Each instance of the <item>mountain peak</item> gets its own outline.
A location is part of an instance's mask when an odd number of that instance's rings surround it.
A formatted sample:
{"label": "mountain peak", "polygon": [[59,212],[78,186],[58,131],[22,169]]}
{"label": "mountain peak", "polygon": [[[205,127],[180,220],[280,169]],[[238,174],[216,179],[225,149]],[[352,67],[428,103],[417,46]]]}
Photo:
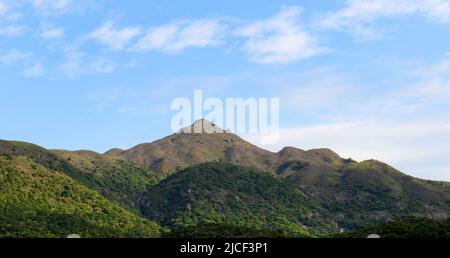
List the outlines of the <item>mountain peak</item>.
{"label": "mountain peak", "polygon": [[215,124],[205,119],[200,119],[196,121],[191,125],[186,127],[185,127],[178,131],[179,134],[192,133],[198,134],[199,133],[205,133],[209,134],[214,133],[230,133],[230,132],[221,128]]}

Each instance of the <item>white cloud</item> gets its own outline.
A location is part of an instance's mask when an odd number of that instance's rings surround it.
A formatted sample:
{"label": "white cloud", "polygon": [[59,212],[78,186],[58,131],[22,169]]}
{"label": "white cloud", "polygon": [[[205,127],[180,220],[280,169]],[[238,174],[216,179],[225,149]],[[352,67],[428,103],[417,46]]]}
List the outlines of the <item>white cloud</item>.
{"label": "white cloud", "polygon": [[27,77],[38,77],[45,76],[46,72],[42,64],[38,62],[34,63],[33,59],[33,55],[30,53],[23,52],[17,49],[12,49],[7,51],[0,51],[0,63],[7,66],[14,65],[14,67],[19,67],[20,69],[24,68],[22,71],[23,75]]}
{"label": "white cloud", "polygon": [[42,64],[38,63],[24,70],[23,73],[26,77],[41,77],[45,75],[46,73],[46,72]]}
{"label": "white cloud", "polygon": [[372,24],[379,19],[386,18],[392,18],[413,15],[419,15],[424,17],[433,22],[440,23],[450,23],[450,0],[347,0],[345,7],[335,12],[331,12],[320,16],[319,26],[326,29],[332,29],[349,31],[360,38],[377,36],[380,32],[376,29],[372,28]]}
{"label": "white cloud", "polygon": [[71,8],[73,4],[73,0],[32,0],[32,3],[35,8],[44,14],[55,14],[65,12]]}
{"label": "white cloud", "polygon": [[93,74],[98,74],[111,73],[116,70],[117,64],[107,58],[101,57],[91,57],[87,56],[85,52],[70,50],[66,50],[66,57],[65,61],[61,64],[60,69],[62,73],[68,77],[73,79],[79,77],[80,75]]}
{"label": "white cloud", "polygon": [[450,59],[447,58],[433,65],[428,66],[425,68],[416,69],[414,72],[415,75],[419,77],[417,82],[411,88],[407,93],[407,97],[412,97],[421,98],[422,100],[435,101],[445,101],[450,100]]}
{"label": "white cloud", "polygon": [[102,58],[93,61],[89,66],[90,69],[98,73],[110,73],[114,72],[116,68],[116,64],[110,60]]}
{"label": "white cloud", "polygon": [[4,2],[0,1],[0,15],[1,15],[5,14],[8,10],[8,8],[6,4]]}
{"label": "white cloud", "polygon": [[176,53],[191,47],[205,47],[217,45],[221,43],[221,39],[223,36],[224,29],[219,20],[205,19],[203,20],[186,20],[174,22],[170,24],[153,28],[148,31],[145,36],[140,39],[131,49],[132,51],[143,52],[153,50],[159,50],[171,53]]}
{"label": "white cloud", "polygon": [[19,50],[15,49],[13,49],[6,51],[1,51],[0,49],[0,63],[4,64],[5,65],[10,65],[19,62],[28,62],[32,56],[30,53],[25,53]]}
{"label": "white cloud", "polygon": [[9,26],[1,27],[0,28],[0,36],[7,37],[15,37],[23,35],[26,30],[26,27],[21,25],[7,25]]}
{"label": "white cloud", "polygon": [[138,27],[127,27],[119,29],[115,28],[113,22],[106,22],[100,27],[90,33],[89,38],[96,40],[114,50],[121,50],[126,47],[126,46],[130,41],[141,33],[141,29]]}
{"label": "white cloud", "polygon": [[61,64],[60,69],[64,74],[70,78],[75,78],[80,75],[84,73],[83,60],[85,54],[84,52],[74,51],[67,51],[66,53],[66,57],[65,61]]}
{"label": "white cloud", "polygon": [[[275,145],[263,146],[276,152],[285,146],[294,146],[304,149],[329,148],[346,158],[350,157],[359,161],[370,159],[377,159],[394,166],[406,173],[421,178],[441,180],[450,180],[450,162],[448,158],[448,146],[450,146],[450,123],[445,121],[422,120],[422,121],[403,122],[370,121],[313,125],[301,127],[281,129],[279,142]],[[257,143],[259,138],[257,135],[243,136],[253,142]],[[434,164],[433,167],[427,164]]]}
{"label": "white cloud", "polygon": [[[330,148],[345,157],[351,157],[358,160],[377,159],[388,163],[409,174],[423,178],[442,180],[450,180],[450,160],[448,160],[450,141],[450,61],[447,57],[433,64],[424,64],[407,67],[408,71],[394,71],[398,74],[404,74],[401,81],[395,80],[395,88],[388,83],[382,87],[372,87],[358,83],[354,78],[337,74],[332,69],[299,76],[287,76],[272,79],[279,85],[288,85],[277,89],[282,105],[281,114],[289,117],[294,116],[300,121],[310,121],[302,126],[293,126],[281,129],[279,142],[274,145],[263,145],[263,147],[276,151],[287,145],[304,149],[321,148]],[[260,136],[256,135],[247,135],[246,138],[259,145]]]}
{"label": "white cloud", "polygon": [[55,26],[49,23],[43,23],[41,26],[40,37],[44,38],[45,39],[54,39],[63,37],[65,33],[65,28]]}
{"label": "white cloud", "polygon": [[243,47],[243,49],[252,61],[265,64],[272,63],[287,63],[311,57],[319,54],[325,51],[326,49],[318,46],[317,39],[309,33],[304,30],[300,24],[299,19],[301,12],[299,7],[294,6],[283,8],[279,13],[265,20],[255,22],[244,26],[236,30],[236,36],[248,38]]}
{"label": "white cloud", "polygon": [[142,52],[159,51],[171,54],[179,53],[188,48],[202,48],[221,45],[225,40],[229,41],[234,38],[244,38],[245,42],[242,48],[252,61],[260,63],[287,63],[311,57],[327,51],[327,49],[319,46],[316,38],[310,33],[303,29],[299,21],[301,12],[299,7],[294,6],[284,8],[276,15],[267,19],[247,24],[234,29],[233,33],[229,33],[231,27],[236,25],[223,18],[197,19],[189,19],[179,20],[163,25],[150,28],[130,46],[130,42],[141,34],[140,27],[115,28],[113,22],[107,22],[89,34],[88,38],[97,40],[115,50],[121,50],[126,49],[132,52]]}
{"label": "white cloud", "polygon": [[12,23],[15,22],[20,19],[23,15],[22,13],[18,11],[18,7],[21,7],[23,3],[20,1],[10,1],[0,0],[0,21]]}

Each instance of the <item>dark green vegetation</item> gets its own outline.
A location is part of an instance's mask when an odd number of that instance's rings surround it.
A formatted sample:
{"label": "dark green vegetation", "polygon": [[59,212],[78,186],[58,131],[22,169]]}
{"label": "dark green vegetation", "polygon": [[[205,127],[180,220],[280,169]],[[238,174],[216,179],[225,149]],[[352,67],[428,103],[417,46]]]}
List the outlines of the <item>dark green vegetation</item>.
{"label": "dark green vegetation", "polygon": [[371,160],[358,163],[354,162],[339,166],[336,170],[306,171],[287,177],[301,189],[324,206],[334,217],[337,224],[346,231],[355,230],[382,223],[391,219],[410,215],[434,218],[447,218],[450,213],[449,183],[427,181],[418,179],[408,176],[381,162]]}
{"label": "dark green vegetation", "polygon": [[407,217],[405,218],[401,218],[389,223],[368,228],[361,231],[336,235],[337,238],[366,238],[371,234],[376,234],[383,238],[450,238],[450,219],[442,220],[434,220],[425,218],[411,217]]}
{"label": "dark green vegetation", "polygon": [[141,211],[143,215],[160,222],[165,226],[185,226],[209,223],[216,223],[240,226],[260,230],[296,234],[300,236],[311,236],[332,231],[333,227],[330,220],[325,217],[330,215],[319,203],[315,202],[293,184],[286,180],[254,169],[221,163],[207,163],[186,169],[170,176],[159,184],[153,187],[141,197]]}
{"label": "dark green vegetation", "polygon": [[111,203],[95,191],[91,190],[65,175],[59,172],[51,170],[25,157],[10,157],[0,156],[0,237],[65,237],[71,234],[78,234],[83,237],[154,237],[159,236],[160,228],[158,224],[142,218],[118,206]]}
{"label": "dark green vegetation", "polygon": [[127,208],[138,213],[139,209],[137,201],[141,194],[145,192],[150,185],[158,184],[161,176],[144,167],[137,166],[124,160],[108,157],[94,152],[86,151],[71,152],[65,151],[53,151],[61,159],[62,159],[85,175],[89,177],[88,185],[102,194],[110,200]]}
{"label": "dark green vegetation", "polygon": [[59,171],[71,177],[89,188],[95,189],[111,201],[133,211],[138,211],[136,201],[141,194],[146,191],[147,187],[158,182],[160,177],[155,173],[146,168],[134,165],[124,160],[114,158],[101,155],[94,152],[86,151],[71,152],[67,151],[50,151],[38,146],[31,144],[22,142],[0,141],[0,155],[8,156],[12,157],[17,156],[23,156],[49,169]]}
{"label": "dark green vegetation", "polygon": [[[128,150],[113,149],[103,154],[87,151],[51,151],[32,144],[18,142],[0,141],[0,164],[1,236],[63,236],[67,233],[79,233],[85,236],[156,236],[159,226],[149,220],[155,221],[173,231],[164,235],[169,237],[184,236],[233,236],[246,237],[281,236],[312,237],[333,235],[341,231],[345,232],[362,230],[401,217],[412,216],[433,219],[448,219],[450,214],[450,183],[415,179],[381,162],[372,160],[357,162],[351,159],[344,159],[329,149],[303,150],[288,146],[277,153],[261,149],[232,134],[189,134],[184,133],[171,135],[155,142],[142,144]],[[206,125],[210,129],[215,127],[210,122],[198,122],[193,126]]]}
{"label": "dark green vegetation", "polygon": [[282,231],[268,231],[245,226],[225,224],[223,223],[207,223],[201,224],[174,227],[168,232],[162,234],[162,237],[171,238],[283,238],[287,237],[296,236],[298,235],[289,235]]}

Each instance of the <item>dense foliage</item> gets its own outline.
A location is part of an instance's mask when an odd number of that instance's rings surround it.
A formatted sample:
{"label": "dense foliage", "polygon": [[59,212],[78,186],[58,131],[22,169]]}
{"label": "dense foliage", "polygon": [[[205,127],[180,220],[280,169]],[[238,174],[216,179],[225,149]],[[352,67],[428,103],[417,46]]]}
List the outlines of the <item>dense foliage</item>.
{"label": "dense foliage", "polygon": [[67,162],[72,166],[88,177],[90,187],[96,190],[113,202],[118,204],[134,212],[139,213],[137,202],[139,198],[147,189],[150,185],[154,185],[159,181],[161,176],[147,168],[134,165],[124,160],[107,157],[94,153],[88,155],[84,155],[76,152],[55,151],[59,158]]}
{"label": "dense foliage", "polygon": [[346,163],[335,170],[305,172],[291,176],[287,179],[296,184],[313,198],[323,205],[334,217],[339,227],[346,231],[355,231],[376,224],[383,223],[393,218],[403,217],[413,214],[420,216],[430,216],[439,217],[443,214],[450,214],[450,202],[449,185],[445,183],[431,182],[410,177],[381,162],[371,160],[358,163],[354,162]]}
{"label": "dense foliage", "polygon": [[171,231],[164,233],[161,237],[174,238],[278,238],[291,237],[295,237],[298,235],[292,234],[290,235],[285,232],[281,231],[269,231],[258,229],[251,227],[242,226],[226,224],[212,223],[207,224],[201,224],[184,226],[180,226],[172,228]]}
{"label": "dense foliage", "polygon": [[83,237],[155,237],[159,235],[160,228],[158,224],[140,217],[110,202],[96,192],[80,184],[69,177],[59,172],[51,170],[25,157],[10,157],[0,156],[0,237],[65,237],[71,234],[77,234]]}
{"label": "dense foliage", "polygon": [[408,217],[404,218],[398,219],[386,224],[375,226],[356,232],[341,234],[334,236],[340,238],[365,238],[372,234],[376,234],[383,238],[450,238],[450,219],[442,220],[436,220],[424,218],[412,217]]}
{"label": "dense foliage", "polygon": [[0,141],[0,154],[8,157],[23,156],[49,169],[62,172],[86,186],[99,192],[109,200],[126,208],[132,211],[138,212],[137,201],[140,195],[151,185],[156,184],[159,180],[160,176],[151,171],[147,168],[137,166],[123,160],[110,158],[97,154],[90,157],[83,156],[76,152],[60,151],[51,152],[41,147],[31,144],[22,142]]}
{"label": "dense foliage", "polygon": [[189,168],[174,174],[150,189],[141,199],[141,211],[143,215],[160,222],[166,226],[182,227],[208,223],[215,223],[232,225],[266,231],[290,233],[307,236],[312,236],[332,231],[334,227],[326,217],[327,213],[319,204],[315,203],[297,188],[286,180],[274,177],[273,175],[250,168],[242,167],[224,163],[207,163]]}

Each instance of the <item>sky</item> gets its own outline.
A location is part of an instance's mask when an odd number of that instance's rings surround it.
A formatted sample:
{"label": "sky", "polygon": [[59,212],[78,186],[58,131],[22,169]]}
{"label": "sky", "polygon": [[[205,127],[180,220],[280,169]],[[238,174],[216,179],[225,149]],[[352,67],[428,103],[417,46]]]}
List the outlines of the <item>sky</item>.
{"label": "sky", "polygon": [[[4,139],[27,141],[52,149],[89,149],[102,152],[114,147],[129,148],[140,143],[153,141],[171,133],[171,120],[174,114],[170,107],[172,100],[178,97],[192,98],[195,89],[202,89],[206,97],[276,97],[280,99],[280,117],[281,137],[276,144],[260,146],[276,152],[286,145],[303,149],[330,148],[344,157],[358,160],[377,159],[388,163],[406,173],[420,178],[450,181],[450,0],[326,0],[284,1],[254,0],[241,1],[175,0],[170,1],[70,0],[0,0],[0,137]],[[242,135],[246,139],[258,145],[256,135]]]}

